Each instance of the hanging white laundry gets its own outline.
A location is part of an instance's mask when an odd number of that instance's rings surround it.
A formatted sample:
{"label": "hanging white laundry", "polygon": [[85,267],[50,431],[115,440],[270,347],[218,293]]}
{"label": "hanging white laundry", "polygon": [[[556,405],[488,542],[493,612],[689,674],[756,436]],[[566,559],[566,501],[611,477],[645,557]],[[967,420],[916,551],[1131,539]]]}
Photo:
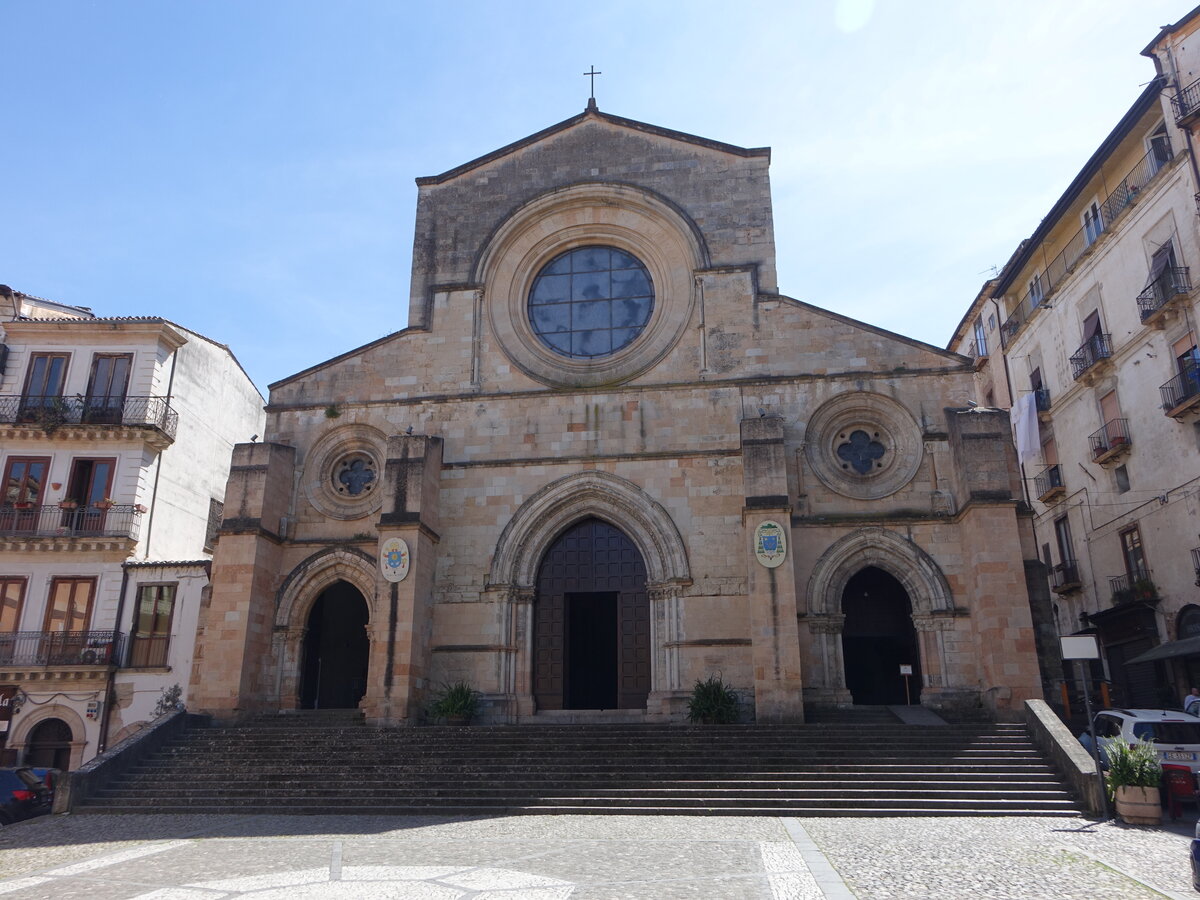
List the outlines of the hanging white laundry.
{"label": "hanging white laundry", "polygon": [[1040,451],[1040,434],[1038,426],[1035,393],[1029,392],[1018,398],[1010,410],[1010,419],[1013,429],[1018,458],[1020,463],[1037,456]]}

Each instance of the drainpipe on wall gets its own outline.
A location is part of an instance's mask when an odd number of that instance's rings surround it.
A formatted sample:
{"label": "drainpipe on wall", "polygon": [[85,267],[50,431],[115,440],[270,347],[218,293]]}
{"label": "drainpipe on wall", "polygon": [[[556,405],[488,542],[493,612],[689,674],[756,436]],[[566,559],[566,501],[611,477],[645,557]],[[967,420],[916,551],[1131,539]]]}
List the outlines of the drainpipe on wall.
{"label": "drainpipe on wall", "polygon": [[[114,660],[110,659],[110,663],[106,681],[97,752],[102,754],[107,748],[112,706],[115,698],[115,671],[124,662],[123,655],[124,647],[119,647],[122,653],[120,658]],[[114,635],[120,636],[129,576],[128,576],[127,562],[122,565],[122,578],[114,627]]]}

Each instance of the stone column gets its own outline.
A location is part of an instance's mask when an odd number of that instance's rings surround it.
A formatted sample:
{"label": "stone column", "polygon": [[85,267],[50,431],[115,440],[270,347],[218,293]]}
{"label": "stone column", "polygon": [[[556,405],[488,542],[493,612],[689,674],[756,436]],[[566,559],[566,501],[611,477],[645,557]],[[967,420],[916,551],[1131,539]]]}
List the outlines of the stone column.
{"label": "stone column", "polygon": [[814,664],[810,659],[810,673],[814,668],[820,673],[821,683],[805,685],[804,692],[805,700],[825,706],[846,706],[852,704],[852,697],[846,686],[841,636],[844,630],[845,615],[839,614],[807,616],[801,620],[808,628],[813,637],[812,644],[818,656]]}
{"label": "stone column", "polygon": [[669,715],[682,708],[683,698],[687,695],[680,686],[679,643],[682,639],[682,628],[680,612],[680,586],[672,584],[648,585],[651,630],[650,641],[653,655],[651,669],[651,689],[647,702],[647,711]]}
{"label": "stone column", "polygon": [[[763,417],[743,419],[741,425],[744,489],[743,528],[742,544],[748,572],[747,588],[750,612],[756,717],[759,722],[803,722],[802,679],[797,615],[798,611],[792,548],[791,509],[788,494],[782,417]],[[786,556],[783,563],[774,567],[764,566],[757,558],[753,544],[757,526],[771,520],[782,526],[786,544]]]}
{"label": "stone column", "polygon": [[428,684],[432,622],[432,599],[440,525],[438,499],[442,454],[442,439],[423,435],[392,435],[388,440],[384,479],[384,506],[377,528],[379,540],[376,557],[382,555],[383,545],[391,538],[403,538],[411,554],[408,574],[401,582],[388,582],[380,572],[376,590],[385,616],[369,634],[371,645],[367,692],[361,705],[369,722],[380,724],[408,724],[418,715]]}
{"label": "stone column", "polygon": [[267,669],[271,665],[276,592],[281,564],[281,526],[293,489],[294,447],[270,443],[236,444],[225,494],[225,515],[220,532],[220,546],[213,563],[210,599],[200,618],[188,703],[190,709],[222,719],[235,719],[244,713],[262,711],[275,704],[275,680]]}
{"label": "stone column", "polygon": [[533,690],[533,675],[532,620],[535,592],[533,588],[510,588],[507,593],[505,605],[507,620],[507,640],[511,651],[506,654],[504,662],[504,679],[501,684],[512,697],[511,712],[515,717],[530,716],[536,712]]}
{"label": "stone column", "polygon": [[295,709],[300,707],[300,666],[303,654],[303,641],[308,628],[300,625],[288,628],[282,627],[275,632],[274,651],[273,657],[276,665],[278,689],[278,701],[280,709]]}

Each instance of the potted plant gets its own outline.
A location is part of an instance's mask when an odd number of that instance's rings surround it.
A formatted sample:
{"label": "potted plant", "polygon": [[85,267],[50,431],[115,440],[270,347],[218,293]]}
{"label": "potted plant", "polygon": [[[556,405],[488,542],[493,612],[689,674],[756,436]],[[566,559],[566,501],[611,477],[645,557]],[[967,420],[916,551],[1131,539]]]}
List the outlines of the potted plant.
{"label": "potted plant", "polygon": [[1147,578],[1143,578],[1136,581],[1133,587],[1133,591],[1138,600],[1152,600],[1157,598],[1157,588],[1153,581]]}
{"label": "potted plant", "polygon": [[693,687],[692,694],[688,701],[688,710],[687,717],[689,722],[707,724],[731,724],[736,722],[739,716],[738,696],[735,690],[724,682],[719,672],[703,680],[697,680]]}
{"label": "potted plant", "polygon": [[1161,823],[1161,813],[1159,787],[1162,777],[1162,770],[1155,743],[1141,739],[1132,745],[1119,738],[1107,742],[1103,749],[1108,761],[1107,783],[1110,797],[1115,799],[1117,813],[1127,824],[1157,825]]}
{"label": "potted plant", "polygon": [[479,695],[466,681],[458,681],[451,684],[444,685],[441,691],[430,707],[430,714],[450,725],[468,725],[478,709]]}
{"label": "potted plant", "polygon": [[71,499],[64,499],[59,503],[59,507],[64,510],[73,510],[78,508],[78,501]]}
{"label": "potted plant", "polygon": [[110,509],[116,504],[112,498],[104,498],[104,499],[96,501],[93,505],[95,509],[106,510]]}

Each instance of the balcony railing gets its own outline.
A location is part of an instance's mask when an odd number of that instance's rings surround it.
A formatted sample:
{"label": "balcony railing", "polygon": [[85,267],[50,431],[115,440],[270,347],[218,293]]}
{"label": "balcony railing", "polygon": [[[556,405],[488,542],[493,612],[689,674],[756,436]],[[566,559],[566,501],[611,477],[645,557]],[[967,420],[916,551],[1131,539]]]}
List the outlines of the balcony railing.
{"label": "balcony railing", "polygon": [[1179,296],[1185,296],[1191,292],[1192,288],[1190,281],[1189,267],[1172,267],[1164,270],[1162,274],[1146,287],[1137,297],[1137,301],[1141,320],[1144,322],[1167,303]]}
{"label": "balcony railing", "polygon": [[1063,248],[1046,266],[1045,270],[1039,275],[1037,286],[1025,293],[1001,326],[1001,338],[1004,348],[1014,338],[1024,324],[1047,300],[1073,270],[1075,265],[1099,235],[1107,231],[1119,214],[1136,200],[1142,190],[1173,156],[1170,146],[1163,141],[1161,149],[1151,150],[1138,162],[1107,197],[1100,208],[1100,218],[1089,228],[1082,228],[1070,237]]}
{"label": "balcony railing", "polygon": [[1035,404],[1037,412],[1049,412],[1051,408],[1051,397],[1048,388],[1043,387],[1034,389]]}
{"label": "balcony railing", "polygon": [[1112,458],[1125,451],[1130,447],[1132,442],[1127,419],[1122,418],[1112,420],[1106,423],[1101,429],[1089,436],[1093,461],[1099,462]]}
{"label": "balcony railing", "polygon": [[0,537],[75,537],[136,538],[143,507],[130,505],[64,507],[59,505],[32,505],[19,503],[0,506]]}
{"label": "balcony railing", "polygon": [[1200,586],[1200,548],[1195,548],[1190,551],[1196,578],[1195,582],[1196,586]]}
{"label": "balcony railing", "polygon": [[1200,113],[1200,80],[1196,80],[1182,90],[1171,100],[1176,123],[1182,125],[1184,121],[1195,116]]}
{"label": "balcony railing", "polygon": [[1050,569],[1051,588],[1057,593],[1066,593],[1081,588],[1081,582],[1077,563],[1072,560],[1058,564]]}
{"label": "balcony railing", "polygon": [[18,632],[0,633],[0,666],[49,666],[110,665],[118,658],[121,639],[120,634],[114,631],[62,631],[58,632]]}
{"label": "balcony railing", "polygon": [[1034,476],[1035,491],[1039,500],[1045,502],[1065,492],[1065,485],[1063,480],[1061,467],[1056,464],[1047,467]]}
{"label": "balcony railing", "polygon": [[977,340],[972,340],[968,347],[967,355],[977,361],[985,359],[989,356],[986,343],[981,343]]}
{"label": "balcony railing", "polygon": [[1200,402],[1200,368],[1195,364],[1187,366],[1178,374],[1160,387],[1160,395],[1164,412],[1169,415],[1175,415]]}
{"label": "balcony railing", "polygon": [[1093,335],[1081,346],[1076,351],[1070,358],[1073,374],[1073,378],[1077,380],[1099,363],[1111,357],[1112,353],[1109,333]]}
{"label": "balcony railing", "polygon": [[133,635],[130,639],[130,647],[129,658],[126,664],[128,668],[160,668],[166,666],[170,640],[169,635],[157,636],[143,636]]}
{"label": "balcony railing", "polygon": [[52,430],[65,425],[115,425],[156,427],[169,437],[174,439],[178,426],[178,413],[172,409],[167,398],[155,396],[75,397],[40,395],[0,395],[0,424],[28,424]]}
{"label": "balcony railing", "polygon": [[1157,587],[1147,574],[1138,574],[1131,583],[1128,575],[1109,577],[1112,605],[1137,601],[1154,601],[1158,599]]}

